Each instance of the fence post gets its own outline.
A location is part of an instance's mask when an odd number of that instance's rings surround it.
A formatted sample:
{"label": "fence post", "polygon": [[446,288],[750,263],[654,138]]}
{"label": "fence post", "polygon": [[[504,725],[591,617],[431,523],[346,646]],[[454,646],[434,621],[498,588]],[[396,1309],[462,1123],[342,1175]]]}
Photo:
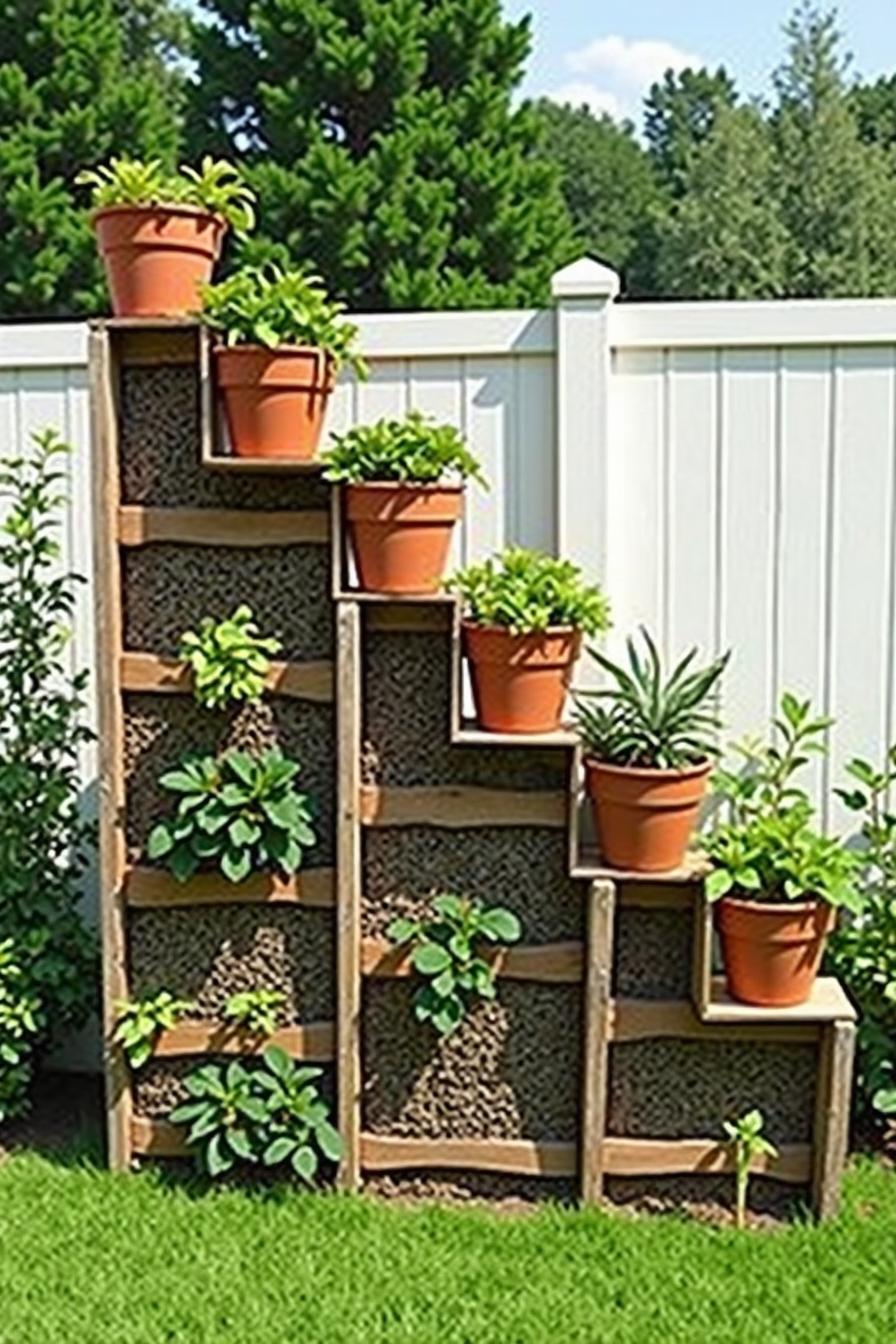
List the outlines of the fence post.
{"label": "fence post", "polygon": [[605,581],[607,565],[607,477],[609,429],[610,351],[609,326],[612,302],[620,290],[618,273],[586,256],[556,272],[552,278],[552,293],[556,308],[557,538],[559,554],[580,564],[587,575]]}

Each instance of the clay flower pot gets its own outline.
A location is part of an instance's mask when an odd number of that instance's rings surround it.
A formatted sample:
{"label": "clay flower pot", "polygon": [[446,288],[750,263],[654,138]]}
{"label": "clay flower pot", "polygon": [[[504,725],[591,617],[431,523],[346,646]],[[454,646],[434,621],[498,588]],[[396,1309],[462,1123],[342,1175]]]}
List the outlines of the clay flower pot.
{"label": "clay flower pot", "polygon": [[104,263],[114,315],[131,317],[182,316],[195,312],[200,306],[199,285],[210,281],[227,225],[220,216],[193,207],[173,206],[114,206],[101,209],[92,216],[98,247]]}
{"label": "clay flower pot", "polygon": [[827,902],[812,899],[797,903],[774,903],[727,897],[721,899],[716,909],[716,926],[719,932],[728,988],[732,997],[749,1004],[768,1007],[784,1007],[803,1003],[810,997],[819,969],[826,940],[836,921],[835,911]]}
{"label": "clay flower pot", "polygon": [[489,626],[465,620],[462,624],[463,649],[470,664],[474,699],[478,724],[487,731],[521,734],[551,732],[560,727],[573,668],[581,647],[581,632],[571,627],[556,627],[543,632],[516,634],[501,626]]}
{"label": "clay flower pot", "polygon": [[708,760],[679,771],[666,769],[619,766],[589,758],[585,760],[586,788],[592,802],[601,853],[608,866],[639,872],[664,872],[680,867],[684,860],[690,838],[695,828],[712,765]]}
{"label": "clay flower pot", "polygon": [[426,594],[438,591],[447,562],[453,528],[462,514],[464,493],[461,485],[425,484],[397,482],[365,482],[345,486],[345,512],[360,584],[363,590],[396,594]]}
{"label": "clay flower pot", "polygon": [[334,382],[333,360],[317,348],[284,346],[276,349],[247,344],[230,347],[218,346],[213,351],[217,389],[222,399],[232,452],[240,458],[311,460],[317,450],[327,406]]}

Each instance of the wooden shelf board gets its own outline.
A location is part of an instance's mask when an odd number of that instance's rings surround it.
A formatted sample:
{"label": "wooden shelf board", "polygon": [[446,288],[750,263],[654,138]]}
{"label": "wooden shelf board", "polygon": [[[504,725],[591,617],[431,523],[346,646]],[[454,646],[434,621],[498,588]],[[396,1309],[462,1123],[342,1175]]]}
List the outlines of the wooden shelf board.
{"label": "wooden shelf board", "polygon": [[121,546],[134,547],[157,543],[178,543],[194,545],[245,547],[276,546],[299,544],[326,544],[329,540],[329,515],[324,511],[247,511],[205,508],[154,508],[139,506],[121,506],[118,511],[118,541]]}
{"label": "wooden shelf board", "polygon": [[[602,1146],[605,1176],[649,1176],[734,1173],[734,1158],[731,1145],[713,1138],[678,1139],[672,1140],[643,1138],[609,1137],[604,1139]],[[807,1144],[781,1145],[777,1159],[762,1155],[751,1164],[752,1171],[786,1183],[807,1184],[811,1174],[811,1146]]]}
{"label": "wooden shelf board", "polygon": [[337,594],[337,601],[347,601],[356,602],[362,605],[407,607],[425,605],[454,606],[458,599],[452,594],[438,591],[430,594],[392,594],[375,592],[358,589],[345,588]]}
{"label": "wooden shelf board", "polygon": [[199,329],[201,324],[196,317],[184,315],[179,316],[125,317],[110,316],[89,319],[88,326],[95,330],[126,330],[149,331],[156,329]]}
{"label": "wooden shelf board", "polygon": [[480,729],[471,721],[463,721],[460,727],[452,733],[452,744],[498,748],[516,747],[573,749],[577,744],[578,738],[574,731],[565,727],[551,732],[528,734],[498,733]]}
{"label": "wooden shelf board", "polygon": [[697,854],[689,855],[681,867],[663,872],[644,872],[610,867],[605,864],[596,848],[582,845],[571,875],[575,878],[594,880],[608,880],[617,883],[642,883],[660,886],[677,885],[695,885],[705,877],[708,867],[705,859]]}
{"label": "wooden shelf board", "polygon": [[535,1142],[526,1140],[418,1139],[362,1133],[360,1140],[361,1166],[366,1172],[441,1168],[482,1171],[541,1177],[570,1177],[575,1175],[577,1166],[577,1148],[573,1142]]}
{"label": "wooden shelf board", "polygon": [[[582,981],[584,961],[584,947],[578,941],[548,944],[524,946],[483,951],[483,956],[495,966],[497,975],[502,978],[545,983],[578,983]],[[385,939],[367,938],[361,942],[361,974],[375,978],[391,978],[408,977],[414,974],[410,959],[410,952],[405,948],[396,948]]]}
{"label": "wooden shelf board", "polygon": [[819,1024],[803,1021],[773,1022],[741,1021],[734,1030],[731,1024],[711,1023],[701,1019],[690,1000],[662,1000],[619,998],[611,1001],[608,1034],[615,1044],[648,1039],[673,1039],[711,1041],[742,1041],[773,1042],[777,1044],[809,1044],[819,1041]]}
{"label": "wooden shelf board", "polygon": [[166,870],[137,866],[126,871],[122,884],[125,904],[133,908],[160,908],[199,905],[234,904],[298,904],[314,908],[332,908],[335,903],[335,876],[332,868],[307,869],[286,880],[269,874],[258,874],[241,883],[232,884],[218,873],[201,873],[182,883]]}
{"label": "wooden shelf board", "polygon": [[242,458],[230,455],[212,454],[204,459],[202,463],[204,468],[229,474],[249,474],[279,476],[296,475],[312,476],[321,474],[326,464],[318,459],[309,460],[287,459]]}
{"label": "wooden shelf board", "polygon": [[839,1021],[854,1022],[857,1016],[854,1006],[837,979],[833,977],[819,977],[807,1003],[781,1008],[765,1008],[736,1001],[728,995],[724,977],[712,977],[710,1000],[702,1014],[703,1020],[710,1024],[740,1025],[820,1023]]}
{"label": "wooden shelf board", "polygon": [[336,1039],[335,1022],[319,1022],[283,1027],[268,1037],[213,1020],[185,1019],[169,1030],[161,1032],[152,1051],[155,1058],[213,1054],[218,1055],[259,1055],[268,1045],[277,1045],[294,1058],[312,1062],[329,1063],[335,1059]]}
{"label": "wooden shelf board", "polygon": [[[118,662],[122,690],[140,693],[192,694],[192,678],[188,665],[181,660],[133,651],[125,651]],[[334,699],[332,662],[322,660],[303,662],[272,662],[265,688],[272,693],[286,697],[328,703]]]}
{"label": "wooden shelf board", "polygon": [[374,785],[361,786],[359,801],[359,818],[361,825],[378,827],[427,826],[450,828],[519,826],[564,829],[566,825],[566,795],[560,792],[496,790],[486,788],[454,786],[434,787],[384,788]]}

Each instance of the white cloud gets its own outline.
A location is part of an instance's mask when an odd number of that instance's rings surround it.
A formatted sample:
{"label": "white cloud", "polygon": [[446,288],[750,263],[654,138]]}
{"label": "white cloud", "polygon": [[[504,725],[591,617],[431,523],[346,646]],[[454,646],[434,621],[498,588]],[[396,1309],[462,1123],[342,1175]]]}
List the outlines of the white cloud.
{"label": "white cloud", "polygon": [[679,71],[689,67],[699,68],[707,63],[699,54],[686,51],[663,39],[627,39],[615,34],[595,39],[582,48],[567,53],[563,61],[570,73],[579,77],[547,93],[556,102],[585,103],[596,112],[605,112],[617,120],[627,116],[638,121],[642,100],[651,85],[662,78],[668,69]]}
{"label": "white cloud", "polygon": [[572,81],[552,91],[547,95],[553,102],[568,103],[576,107],[586,104],[597,116],[604,113],[616,120],[621,119],[625,114],[619,98],[611,91],[602,89],[591,83]]}

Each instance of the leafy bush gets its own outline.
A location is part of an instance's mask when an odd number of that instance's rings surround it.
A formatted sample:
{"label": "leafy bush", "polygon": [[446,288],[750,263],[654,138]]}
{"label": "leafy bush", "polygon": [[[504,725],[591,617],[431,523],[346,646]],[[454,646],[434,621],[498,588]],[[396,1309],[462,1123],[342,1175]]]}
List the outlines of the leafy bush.
{"label": "leafy bush", "polygon": [[813,826],[814,810],[807,795],[792,780],[813,754],[824,751],[823,736],[831,722],[824,718],[813,718],[810,703],[784,692],[779,716],[773,721],[773,737],[768,745],[748,743],[737,747],[745,765],[739,770],[719,770],[713,779],[717,793],[728,807],[703,838],[703,846],[714,867],[706,882],[706,895],[712,902],[729,893],[775,902],[803,900],[814,896],[855,911],[861,907],[855,856],[837,839],[825,836]]}
{"label": "leafy bush", "polygon": [[733,1122],[723,1121],[724,1130],[733,1147],[736,1173],[736,1221],[739,1228],[745,1227],[750,1168],[753,1161],[760,1156],[778,1157],[778,1150],[762,1133],[764,1126],[764,1117],[758,1109],[753,1109]]}
{"label": "leafy bush", "polygon": [[364,362],[356,352],[357,328],[343,317],[344,305],[329,299],[319,277],[305,275],[298,271],[287,271],[272,263],[267,266],[247,266],[220,282],[203,286],[201,320],[212,329],[223,334],[226,345],[253,344],[274,349],[283,346],[303,346],[323,350],[337,366],[346,361],[362,378],[367,371]]}
{"label": "leafy bush", "polygon": [[692,647],[665,680],[660,655],[647,629],[640,629],[646,652],[640,655],[632,638],[627,639],[628,669],[616,664],[595,647],[589,650],[591,656],[616,681],[613,687],[575,693],[577,727],[589,753],[601,761],[616,765],[678,770],[716,755],[714,735],[720,724],[712,702],[730,656],[728,652],[705,667],[693,670],[697,649]]}
{"label": "leafy bush", "polygon": [[144,1066],[151,1058],[156,1041],[161,1031],[172,1029],[183,1016],[195,1010],[195,1003],[177,998],[165,989],[135,1000],[120,1001],[116,1005],[118,1020],[113,1036],[114,1041],[122,1046],[132,1068],[137,1071]]}
{"label": "leafy bush", "polygon": [[333,437],[333,445],[322,455],[326,465],[325,478],[334,482],[350,482],[407,481],[419,483],[435,483],[454,475],[463,479],[473,478],[485,485],[480,465],[467,448],[458,430],[453,425],[432,423],[418,411],[410,411],[403,420],[382,419],[373,424],[354,427],[345,434]]}
{"label": "leafy bush", "polygon": [[22,1114],[27,1108],[28,1090],[32,1074],[32,1054],[37,1040],[46,1027],[38,998],[28,991],[26,974],[16,955],[12,939],[4,939],[0,944],[0,1123]]}
{"label": "leafy bush", "polygon": [[232,702],[253,702],[261,697],[270,667],[269,657],[279,652],[282,646],[277,639],[260,637],[250,608],[244,604],[239,606],[229,618],[216,622],[211,618],[202,619],[198,631],[187,631],[182,635],[179,653],[192,670],[195,700],[205,707],[215,709]]}
{"label": "leafy bush", "polygon": [[342,1139],[329,1120],[329,1109],[314,1083],[322,1069],[298,1066],[280,1047],[270,1046],[263,1053],[261,1066],[248,1067],[237,1060],[227,1065],[208,1064],[190,1073],[184,1083],[191,1099],[173,1110],[170,1117],[173,1123],[188,1125],[187,1144],[196,1149],[200,1167],[213,1177],[225,1174],[239,1162],[276,1167],[287,1163],[306,1184],[314,1181],[321,1157],[337,1162],[342,1154]]}
{"label": "leafy bush", "polygon": [[829,944],[829,961],[834,972],[844,981],[861,1010],[858,1031],[858,1087],[860,1099],[879,1116],[896,1116],[896,817],[886,804],[896,782],[896,747],[892,747],[881,771],[866,761],[854,758],[847,767],[852,785],[836,790],[842,801],[861,818],[861,849],[857,858],[866,907],[836,931]]}
{"label": "leafy bush", "polygon": [[75,180],[77,184],[91,187],[93,209],[127,205],[134,206],[187,205],[220,215],[237,234],[249,233],[255,225],[254,203],[255,197],[239,170],[228,162],[205,155],[198,170],[183,164],[178,172],[168,171],[159,158],[143,162],[123,156],[110,158],[109,164],[80,173]]}
{"label": "leafy bush", "polygon": [[52,429],[34,435],[23,456],[8,456],[0,462],[0,740],[0,940],[16,949],[16,997],[27,1004],[40,1029],[18,1037],[19,1068],[26,1066],[28,1057],[65,1029],[83,1023],[94,1004],[97,964],[94,940],[79,914],[80,883],[93,851],[94,828],[82,810],[80,794],[80,755],[93,736],[85,722],[86,672],[70,673],[66,654],[78,578],[60,570],[56,536],[65,499],[65,459],[69,451]]}
{"label": "leafy bush", "polygon": [[512,912],[499,906],[486,908],[479,902],[446,894],[434,898],[433,905],[438,919],[418,921],[402,918],[391,921],[386,935],[398,945],[413,943],[411,960],[414,970],[427,981],[414,994],[414,1012],[419,1021],[431,1021],[439,1034],[448,1035],[458,1027],[476,998],[494,999],[494,966],[478,953],[482,942],[512,944],[522,936],[520,922]]}
{"label": "leafy bush", "polygon": [[255,988],[234,993],[226,1003],[223,1014],[225,1019],[253,1034],[269,1036],[276,1032],[279,1012],[287,1000],[284,992],[262,988]]}
{"label": "leafy bush", "polygon": [[580,568],[571,562],[557,559],[536,551],[510,546],[498,555],[459,571],[448,583],[448,587],[460,595],[469,619],[479,624],[504,626],[514,633],[540,632],[553,627],[573,627],[593,636],[610,628],[609,603],[599,586],[585,583]]}
{"label": "leafy bush", "polygon": [[161,776],[159,784],[180,799],[174,816],[159,823],[150,834],[147,849],[151,860],[164,859],[175,877],[184,882],[204,864],[217,863],[226,879],[237,884],[255,871],[275,870],[289,876],[301,866],[302,851],[316,842],[308,799],[292,786],[300,765],[285,758],[279,749],[271,749],[257,758],[246,752],[232,750],[220,757],[188,757],[180,767]]}

